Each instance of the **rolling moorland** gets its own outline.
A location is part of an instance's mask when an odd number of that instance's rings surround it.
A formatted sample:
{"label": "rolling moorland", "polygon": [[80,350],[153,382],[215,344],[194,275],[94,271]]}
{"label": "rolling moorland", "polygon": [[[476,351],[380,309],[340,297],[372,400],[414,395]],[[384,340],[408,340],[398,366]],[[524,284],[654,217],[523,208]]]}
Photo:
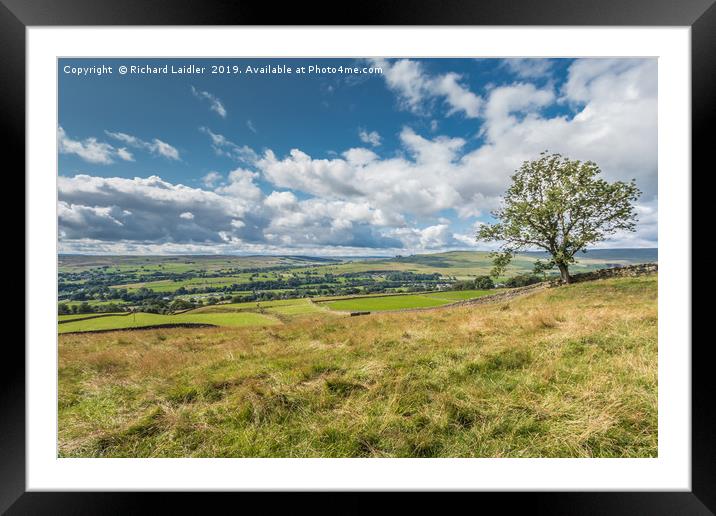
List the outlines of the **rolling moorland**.
{"label": "rolling moorland", "polygon": [[156,328],[151,330],[67,333],[59,336],[58,456],[65,457],[653,457],[657,455],[657,274],[643,276],[605,279],[540,290],[506,301],[433,310],[374,313],[357,318],[302,298],[264,307],[264,313],[243,311],[241,306],[208,305],[200,309],[204,315],[218,317],[260,315],[278,322],[250,327],[236,325],[190,328]]}

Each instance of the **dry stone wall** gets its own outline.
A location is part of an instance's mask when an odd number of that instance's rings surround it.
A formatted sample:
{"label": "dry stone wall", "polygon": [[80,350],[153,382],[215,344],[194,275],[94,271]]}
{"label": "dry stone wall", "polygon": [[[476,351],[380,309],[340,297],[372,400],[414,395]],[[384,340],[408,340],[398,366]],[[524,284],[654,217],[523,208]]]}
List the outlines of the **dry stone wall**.
{"label": "dry stone wall", "polygon": [[[658,272],[658,263],[646,263],[619,267],[609,268],[583,273],[574,274],[571,278],[572,283],[602,279],[620,277],[634,277]],[[558,279],[549,281],[550,286],[558,286],[563,284],[562,280]]]}

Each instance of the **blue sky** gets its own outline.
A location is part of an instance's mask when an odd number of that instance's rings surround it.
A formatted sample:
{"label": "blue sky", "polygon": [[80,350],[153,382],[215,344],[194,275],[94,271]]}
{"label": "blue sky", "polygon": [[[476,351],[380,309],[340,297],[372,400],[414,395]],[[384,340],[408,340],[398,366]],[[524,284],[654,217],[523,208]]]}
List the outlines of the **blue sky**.
{"label": "blue sky", "polygon": [[[64,252],[101,253],[305,253],[344,255],[385,255],[408,252],[433,252],[457,248],[485,249],[471,238],[477,225],[491,220],[489,212],[497,207],[511,175],[523,160],[534,158],[544,149],[599,163],[607,179],[635,179],[644,193],[638,207],[640,222],[637,234],[616,235],[605,247],[656,246],[656,61],[651,59],[526,60],[478,59],[255,59],[189,60],[63,59],[59,61],[58,180],[60,248]],[[248,74],[245,67],[300,66],[380,68],[378,73]],[[201,74],[117,73],[120,65],[179,66],[194,65],[208,69]],[[210,74],[213,65],[237,66],[240,74]],[[112,67],[112,73],[92,74],[92,67]]]}

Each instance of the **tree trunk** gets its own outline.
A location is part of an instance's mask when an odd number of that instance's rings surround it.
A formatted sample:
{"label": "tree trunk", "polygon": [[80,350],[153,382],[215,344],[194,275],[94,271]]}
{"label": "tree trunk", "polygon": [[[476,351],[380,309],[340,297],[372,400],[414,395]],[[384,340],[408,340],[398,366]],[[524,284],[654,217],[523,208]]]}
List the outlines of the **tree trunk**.
{"label": "tree trunk", "polygon": [[564,283],[568,284],[571,282],[571,278],[569,274],[568,267],[566,264],[557,264],[558,267],[561,275],[561,279]]}

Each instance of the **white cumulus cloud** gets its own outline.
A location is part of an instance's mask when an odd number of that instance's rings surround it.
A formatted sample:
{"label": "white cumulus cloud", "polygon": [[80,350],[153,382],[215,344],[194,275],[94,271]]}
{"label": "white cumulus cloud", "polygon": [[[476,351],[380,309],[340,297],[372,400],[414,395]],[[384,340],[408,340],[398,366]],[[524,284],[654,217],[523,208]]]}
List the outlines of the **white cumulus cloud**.
{"label": "white cumulus cloud", "polygon": [[210,188],[214,188],[218,182],[222,179],[222,175],[215,171],[211,171],[202,177],[202,183],[205,187]]}
{"label": "white cumulus cloud", "polygon": [[376,59],[373,63],[383,69],[383,76],[389,88],[397,93],[401,107],[418,114],[428,114],[430,110],[430,102],[436,99],[442,99],[448,106],[448,114],[462,113],[466,118],[478,118],[483,99],[460,82],[462,78],[459,74],[451,73],[433,76],[426,72],[421,62],[408,59],[401,59],[393,62],[383,59]]}
{"label": "white cumulus cloud", "polygon": [[127,161],[132,161],[134,156],[124,148],[117,149],[110,144],[98,141],[95,137],[90,137],[83,140],[76,140],[69,137],[63,127],[59,126],[57,131],[58,145],[58,149],[61,154],[73,154],[78,156],[85,161],[96,164],[109,164],[114,163],[115,158]]}
{"label": "white cumulus cloud", "polygon": [[519,77],[525,79],[535,79],[549,77],[549,74],[553,67],[552,63],[549,59],[533,58],[511,58],[502,60],[503,65]]}

